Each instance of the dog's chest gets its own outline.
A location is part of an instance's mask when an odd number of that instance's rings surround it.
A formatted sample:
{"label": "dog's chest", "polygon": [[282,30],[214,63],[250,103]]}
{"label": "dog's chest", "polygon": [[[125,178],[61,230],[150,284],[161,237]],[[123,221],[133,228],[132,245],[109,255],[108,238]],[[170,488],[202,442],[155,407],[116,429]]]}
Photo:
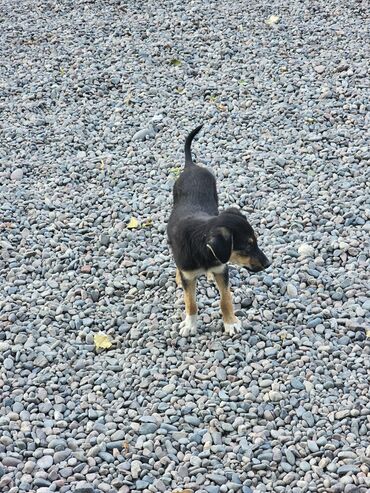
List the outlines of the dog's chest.
{"label": "dog's chest", "polygon": [[224,270],[225,266],[226,265],[222,264],[221,265],[213,267],[210,268],[206,270],[201,268],[193,270],[186,271],[182,271],[182,273],[185,279],[190,281],[206,273],[208,277],[209,274],[221,274]]}

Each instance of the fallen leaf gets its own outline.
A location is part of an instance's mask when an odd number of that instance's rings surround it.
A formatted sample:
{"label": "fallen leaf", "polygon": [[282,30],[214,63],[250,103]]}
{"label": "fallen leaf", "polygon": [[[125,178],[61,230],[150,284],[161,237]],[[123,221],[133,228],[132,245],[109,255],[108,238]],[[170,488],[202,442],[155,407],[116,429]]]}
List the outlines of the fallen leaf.
{"label": "fallen leaf", "polygon": [[169,65],[175,66],[179,66],[183,63],[179,60],[177,59],[171,59],[169,63],[171,64]]}
{"label": "fallen leaf", "polygon": [[275,25],[280,21],[280,17],[275,15],[271,15],[266,21],[265,19],[265,23],[270,26],[274,26]]}
{"label": "fallen leaf", "polygon": [[221,104],[217,104],[216,106],[219,111],[228,111],[228,107],[226,105],[219,103]]}
{"label": "fallen leaf", "polygon": [[128,229],[135,229],[139,227],[139,223],[137,219],[133,217],[132,217],[129,222],[127,226]]}
{"label": "fallen leaf", "polygon": [[181,171],[181,167],[173,167],[170,169],[170,173],[172,174],[176,177],[178,177],[180,175]]}
{"label": "fallen leaf", "polygon": [[367,330],[366,333],[366,337],[369,338],[370,338],[370,330]]}
{"label": "fallen leaf", "polygon": [[94,335],[94,340],[95,348],[98,349],[109,349],[112,345],[112,343],[107,335],[101,332],[98,332],[100,333]]}
{"label": "fallen leaf", "polygon": [[153,226],[153,220],[150,218],[148,219],[144,222],[142,224],[143,227],[149,227]]}
{"label": "fallen leaf", "polygon": [[130,105],[132,103],[132,99],[133,95],[131,92],[128,92],[126,96],[123,101],[124,101],[125,104]]}
{"label": "fallen leaf", "polygon": [[185,88],[181,87],[177,87],[175,88],[175,92],[177,92],[179,94],[183,94],[185,92]]}
{"label": "fallen leaf", "polygon": [[105,166],[105,163],[103,159],[100,161],[100,170],[103,171]]}

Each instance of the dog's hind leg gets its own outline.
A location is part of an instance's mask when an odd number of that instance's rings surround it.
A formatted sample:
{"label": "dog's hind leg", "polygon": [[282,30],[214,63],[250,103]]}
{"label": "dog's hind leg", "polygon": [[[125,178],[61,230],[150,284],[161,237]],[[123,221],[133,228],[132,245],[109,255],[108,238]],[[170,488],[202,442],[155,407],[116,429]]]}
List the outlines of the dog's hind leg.
{"label": "dog's hind leg", "polygon": [[186,313],[186,317],[181,327],[180,331],[180,335],[184,337],[195,334],[197,330],[197,315],[196,292],[196,278],[192,279],[187,279],[180,273],[180,275],[184,292],[185,309]]}
{"label": "dog's hind leg", "polygon": [[233,306],[232,297],[229,286],[229,278],[228,267],[225,267],[223,273],[218,274],[214,273],[214,277],[221,296],[220,305],[224,324],[225,332],[231,336],[238,332],[240,332],[241,328],[241,323],[235,315]]}

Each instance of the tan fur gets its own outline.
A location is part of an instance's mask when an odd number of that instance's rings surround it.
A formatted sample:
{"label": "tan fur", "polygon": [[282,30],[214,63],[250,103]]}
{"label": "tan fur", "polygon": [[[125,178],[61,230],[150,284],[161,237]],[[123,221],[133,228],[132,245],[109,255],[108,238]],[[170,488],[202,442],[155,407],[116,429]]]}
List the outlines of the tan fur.
{"label": "tan fur", "polygon": [[178,287],[182,287],[182,282],[180,272],[178,268],[176,270],[176,283]]}
{"label": "tan fur", "polygon": [[258,268],[262,267],[260,263],[253,257],[242,255],[239,253],[235,251],[233,251],[230,258],[230,262],[237,265],[250,268],[252,269],[257,267]]}
{"label": "tan fur", "polygon": [[214,274],[214,277],[221,296],[220,303],[221,310],[224,323],[229,324],[233,324],[238,322],[238,320],[234,313],[233,303],[232,300],[232,296],[229,287],[225,283],[223,274]]}
{"label": "tan fur", "polygon": [[185,309],[187,315],[196,315],[197,313],[197,307],[195,295],[196,289],[196,279],[191,280],[187,281],[186,286],[184,289],[184,293]]}

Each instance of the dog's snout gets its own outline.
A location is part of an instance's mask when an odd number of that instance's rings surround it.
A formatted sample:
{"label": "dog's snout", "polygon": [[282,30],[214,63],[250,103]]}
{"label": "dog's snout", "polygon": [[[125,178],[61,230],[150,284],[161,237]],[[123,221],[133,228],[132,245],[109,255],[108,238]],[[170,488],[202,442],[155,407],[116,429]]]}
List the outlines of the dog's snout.
{"label": "dog's snout", "polygon": [[263,270],[268,268],[271,264],[271,262],[265,254],[261,251],[259,253],[259,258],[260,270]]}
{"label": "dog's snout", "polygon": [[264,269],[267,269],[272,263],[267,257],[266,258],[263,264]]}

